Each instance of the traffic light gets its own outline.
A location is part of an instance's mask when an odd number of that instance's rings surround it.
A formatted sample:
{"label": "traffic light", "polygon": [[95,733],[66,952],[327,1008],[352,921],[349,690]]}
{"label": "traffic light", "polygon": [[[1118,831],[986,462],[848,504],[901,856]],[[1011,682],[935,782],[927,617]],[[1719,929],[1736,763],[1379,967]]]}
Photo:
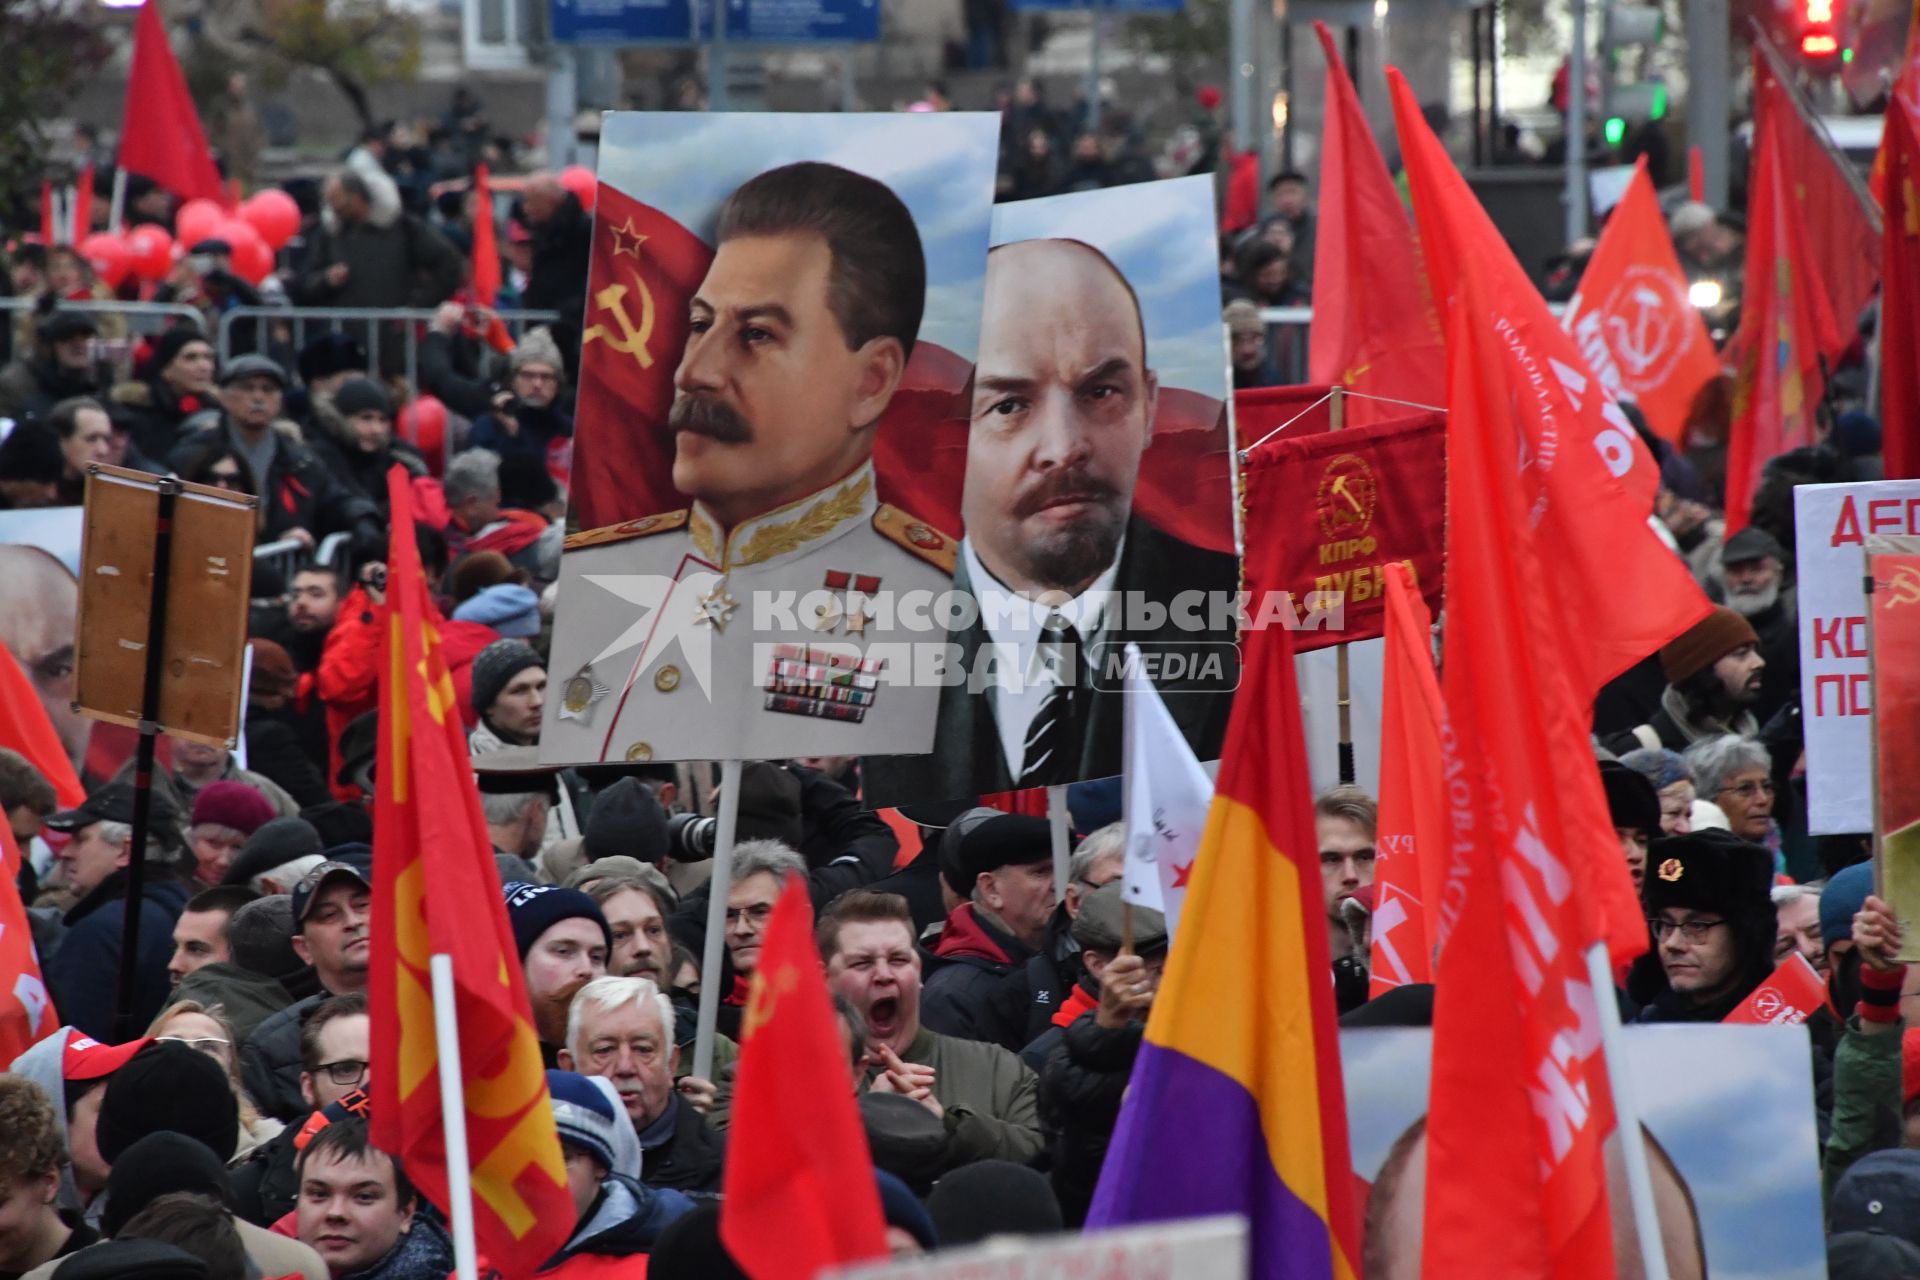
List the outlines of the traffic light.
{"label": "traffic light", "polygon": [[[1602,68],[1601,76],[1603,131],[1608,145],[1617,146],[1625,139],[1630,125],[1663,119],[1668,111],[1668,87],[1659,79],[1620,79],[1622,64],[1630,52],[1657,44],[1665,34],[1664,10],[1659,6],[1633,3],[1608,3],[1603,13],[1601,36]],[[1800,0],[1804,3],[1830,3],[1834,0]]]}
{"label": "traffic light", "polygon": [[1829,66],[1840,59],[1842,51],[1834,0],[1799,0],[1801,20],[1798,47],[1803,59],[1817,67]]}

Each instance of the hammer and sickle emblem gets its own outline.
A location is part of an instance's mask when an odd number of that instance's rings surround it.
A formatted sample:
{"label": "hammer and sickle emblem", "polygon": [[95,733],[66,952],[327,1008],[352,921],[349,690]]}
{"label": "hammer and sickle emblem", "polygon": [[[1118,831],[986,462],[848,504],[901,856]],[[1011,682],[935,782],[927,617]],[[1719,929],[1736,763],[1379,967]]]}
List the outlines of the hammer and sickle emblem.
{"label": "hammer and sickle emblem", "polygon": [[1889,609],[1909,604],[1920,604],[1920,572],[1909,566],[1901,566],[1887,585],[1893,593],[1893,598],[1888,605]]}
{"label": "hammer and sickle emblem", "polygon": [[791,964],[779,968],[770,981],[764,970],[756,972],[751,980],[748,1001],[743,1017],[742,1040],[749,1039],[770,1020],[780,999],[796,988],[797,976]]}
{"label": "hammer and sickle emblem", "polygon": [[643,370],[652,368],[654,361],[648,347],[655,325],[655,305],[650,291],[637,272],[628,271],[640,300],[640,319],[636,326],[624,304],[629,285],[617,282],[600,289],[594,296],[595,307],[611,314],[619,330],[618,336],[601,323],[592,324],[583,335],[583,344],[600,340],[616,351],[634,358]]}

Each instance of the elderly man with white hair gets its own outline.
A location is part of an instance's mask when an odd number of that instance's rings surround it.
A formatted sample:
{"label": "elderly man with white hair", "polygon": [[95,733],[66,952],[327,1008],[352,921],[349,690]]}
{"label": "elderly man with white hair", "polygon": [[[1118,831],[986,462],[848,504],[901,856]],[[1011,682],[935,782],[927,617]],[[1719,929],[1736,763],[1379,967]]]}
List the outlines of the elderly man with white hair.
{"label": "elderly man with white hair", "polygon": [[1821,885],[1817,884],[1776,885],[1771,893],[1777,916],[1775,962],[1784,962],[1788,956],[1797,952],[1824,978],[1829,970],[1820,917]]}
{"label": "elderly man with white hair", "polygon": [[681,1095],[673,1080],[680,1052],[673,1039],[674,1009],[669,999],[652,980],[636,977],[608,976],[590,981],[577,992],[571,1005],[565,1045],[558,1054],[561,1068],[608,1079],[618,1092],[643,1151],[643,1184],[695,1193],[718,1193],[725,1161],[722,1142],[698,1111]]}

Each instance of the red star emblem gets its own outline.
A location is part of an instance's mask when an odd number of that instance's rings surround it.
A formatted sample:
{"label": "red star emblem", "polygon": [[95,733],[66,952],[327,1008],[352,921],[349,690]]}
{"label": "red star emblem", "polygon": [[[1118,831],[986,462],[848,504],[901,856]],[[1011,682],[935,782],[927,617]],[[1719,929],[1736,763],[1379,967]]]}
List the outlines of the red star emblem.
{"label": "red star emblem", "polygon": [[640,245],[646,241],[647,237],[636,230],[630,215],[622,226],[610,228],[613,239],[613,252],[617,255],[625,255],[640,261]]}
{"label": "red star emblem", "polygon": [[1185,864],[1174,864],[1173,888],[1187,888],[1194,862],[1190,861]]}

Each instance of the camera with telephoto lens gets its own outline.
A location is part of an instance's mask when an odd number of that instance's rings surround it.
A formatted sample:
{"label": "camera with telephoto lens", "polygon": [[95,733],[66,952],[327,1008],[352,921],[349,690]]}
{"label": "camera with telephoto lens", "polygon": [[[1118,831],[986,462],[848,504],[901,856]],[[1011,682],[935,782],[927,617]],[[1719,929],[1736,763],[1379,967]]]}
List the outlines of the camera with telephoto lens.
{"label": "camera with telephoto lens", "polygon": [[668,818],[668,841],[671,854],[684,863],[711,858],[714,854],[717,835],[717,819],[693,814],[674,814]]}

